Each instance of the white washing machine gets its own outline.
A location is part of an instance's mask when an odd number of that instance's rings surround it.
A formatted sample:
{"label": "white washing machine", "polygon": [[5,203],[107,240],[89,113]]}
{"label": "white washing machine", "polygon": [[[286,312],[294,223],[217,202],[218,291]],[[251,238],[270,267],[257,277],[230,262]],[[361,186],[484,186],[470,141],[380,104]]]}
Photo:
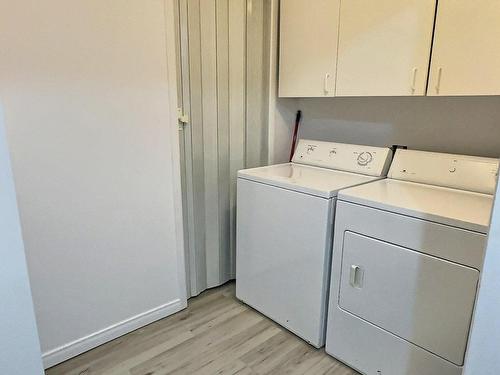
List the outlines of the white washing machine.
{"label": "white washing machine", "polygon": [[326,351],[365,375],[460,375],[462,371],[491,212],[499,160],[494,159],[406,150],[397,150],[387,179],[340,191],[337,204],[331,286],[327,328]]}
{"label": "white washing machine", "polygon": [[288,329],[316,347],[323,347],[325,338],[326,309],[328,292],[335,198],[339,189],[371,182],[386,175],[392,155],[391,149],[305,140],[300,140],[291,163],[238,171],[237,192],[237,243],[236,266],[236,297]]}

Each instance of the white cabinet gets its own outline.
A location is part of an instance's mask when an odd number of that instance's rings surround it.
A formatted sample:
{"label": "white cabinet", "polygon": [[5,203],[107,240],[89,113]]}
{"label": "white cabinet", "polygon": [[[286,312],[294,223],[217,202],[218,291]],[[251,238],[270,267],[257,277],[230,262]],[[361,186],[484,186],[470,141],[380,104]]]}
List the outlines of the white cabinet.
{"label": "white cabinet", "polygon": [[377,96],[500,95],[500,0],[381,0],[377,1],[359,0],[280,0],[280,42],[279,97]]}
{"label": "white cabinet", "polygon": [[334,96],[338,34],[338,24],[340,0],[281,0],[280,5],[280,34],[279,97],[321,97]]}
{"label": "white cabinet", "polygon": [[438,7],[429,84],[428,95],[500,95],[500,0],[481,0],[477,1],[465,0],[440,0]]}
{"label": "white cabinet", "polygon": [[341,1],[337,73],[336,96],[392,96],[425,95],[436,6],[436,0],[381,0],[377,1],[357,0]]}

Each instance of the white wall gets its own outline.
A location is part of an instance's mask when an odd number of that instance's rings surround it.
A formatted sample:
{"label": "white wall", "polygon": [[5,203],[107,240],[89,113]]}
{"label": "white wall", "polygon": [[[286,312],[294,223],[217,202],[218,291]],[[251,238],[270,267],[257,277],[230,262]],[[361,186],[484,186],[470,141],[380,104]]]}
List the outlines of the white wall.
{"label": "white wall", "polygon": [[491,226],[489,235],[487,248],[480,283],[480,285],[466,361],[464,375],[496,375],[500,373],[500,358],[499,354],[500,346],[500,300],[499,296],[500,286],[500,198],[500,183],[497,187],[496,200],[492,214]]}
{"label": "white wall", "polygon": [[495,157],[500,157],[500,96],[490,97],[446,97],[438,98],[432,97],[330,98],[302,99],[278,99],[275,123],[276,135],[273,145],[274,149],[273,160],[280,161],[286,159],[289,148],[295,111],[300,108],[303,112],[303,122],[299,133],[301,137],[314,139],[381,146],[397,144],[424,150]]}
{"label": "white wall", "polygon": [[186,305],[182,241],[177,132],[175,116],[175,72],[173,10],[171,0],[126,1],[98,0],[77,1],[55,0],[29,0],[20,2],[0,1],[0,49],[7,51],[0,60],[0,96],[4,101],[7,128],[37,320],[45,364],[51,365],[126,332],[181,309]]}
{"label": "white wall", "polygon": [[17,206],[16,197],[4,129],[2,108],[0,107],[0,244],[0,298],[1,302],[0,313],[0,373],[12,375],[43,374],[40,348],[35,319],[24,250]]}

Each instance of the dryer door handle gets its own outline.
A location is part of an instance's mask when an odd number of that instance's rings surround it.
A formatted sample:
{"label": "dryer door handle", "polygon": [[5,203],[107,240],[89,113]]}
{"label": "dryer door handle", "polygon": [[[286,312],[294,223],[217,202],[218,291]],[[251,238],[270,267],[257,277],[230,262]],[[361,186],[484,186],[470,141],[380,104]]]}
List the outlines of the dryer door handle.
{"label": "dryer door handle", "polygon": [[363,287],[364,271],[360,266],[356,265],[351,265],[350,272],[350,285],[355,288],[361,289]]}

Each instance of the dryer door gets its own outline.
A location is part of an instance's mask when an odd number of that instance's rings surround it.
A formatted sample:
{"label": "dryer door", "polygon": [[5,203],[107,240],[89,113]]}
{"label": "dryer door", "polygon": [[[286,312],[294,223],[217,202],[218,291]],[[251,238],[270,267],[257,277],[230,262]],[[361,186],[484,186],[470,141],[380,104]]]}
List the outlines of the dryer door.
{"label": "dryer door", "polygon": [[350,232],[345,232],[342,265],[339,305],[343,309],[422,348],[458,365],[463,365],[469,329],[475,298],[479,274],[477,270],[398,246]]}

